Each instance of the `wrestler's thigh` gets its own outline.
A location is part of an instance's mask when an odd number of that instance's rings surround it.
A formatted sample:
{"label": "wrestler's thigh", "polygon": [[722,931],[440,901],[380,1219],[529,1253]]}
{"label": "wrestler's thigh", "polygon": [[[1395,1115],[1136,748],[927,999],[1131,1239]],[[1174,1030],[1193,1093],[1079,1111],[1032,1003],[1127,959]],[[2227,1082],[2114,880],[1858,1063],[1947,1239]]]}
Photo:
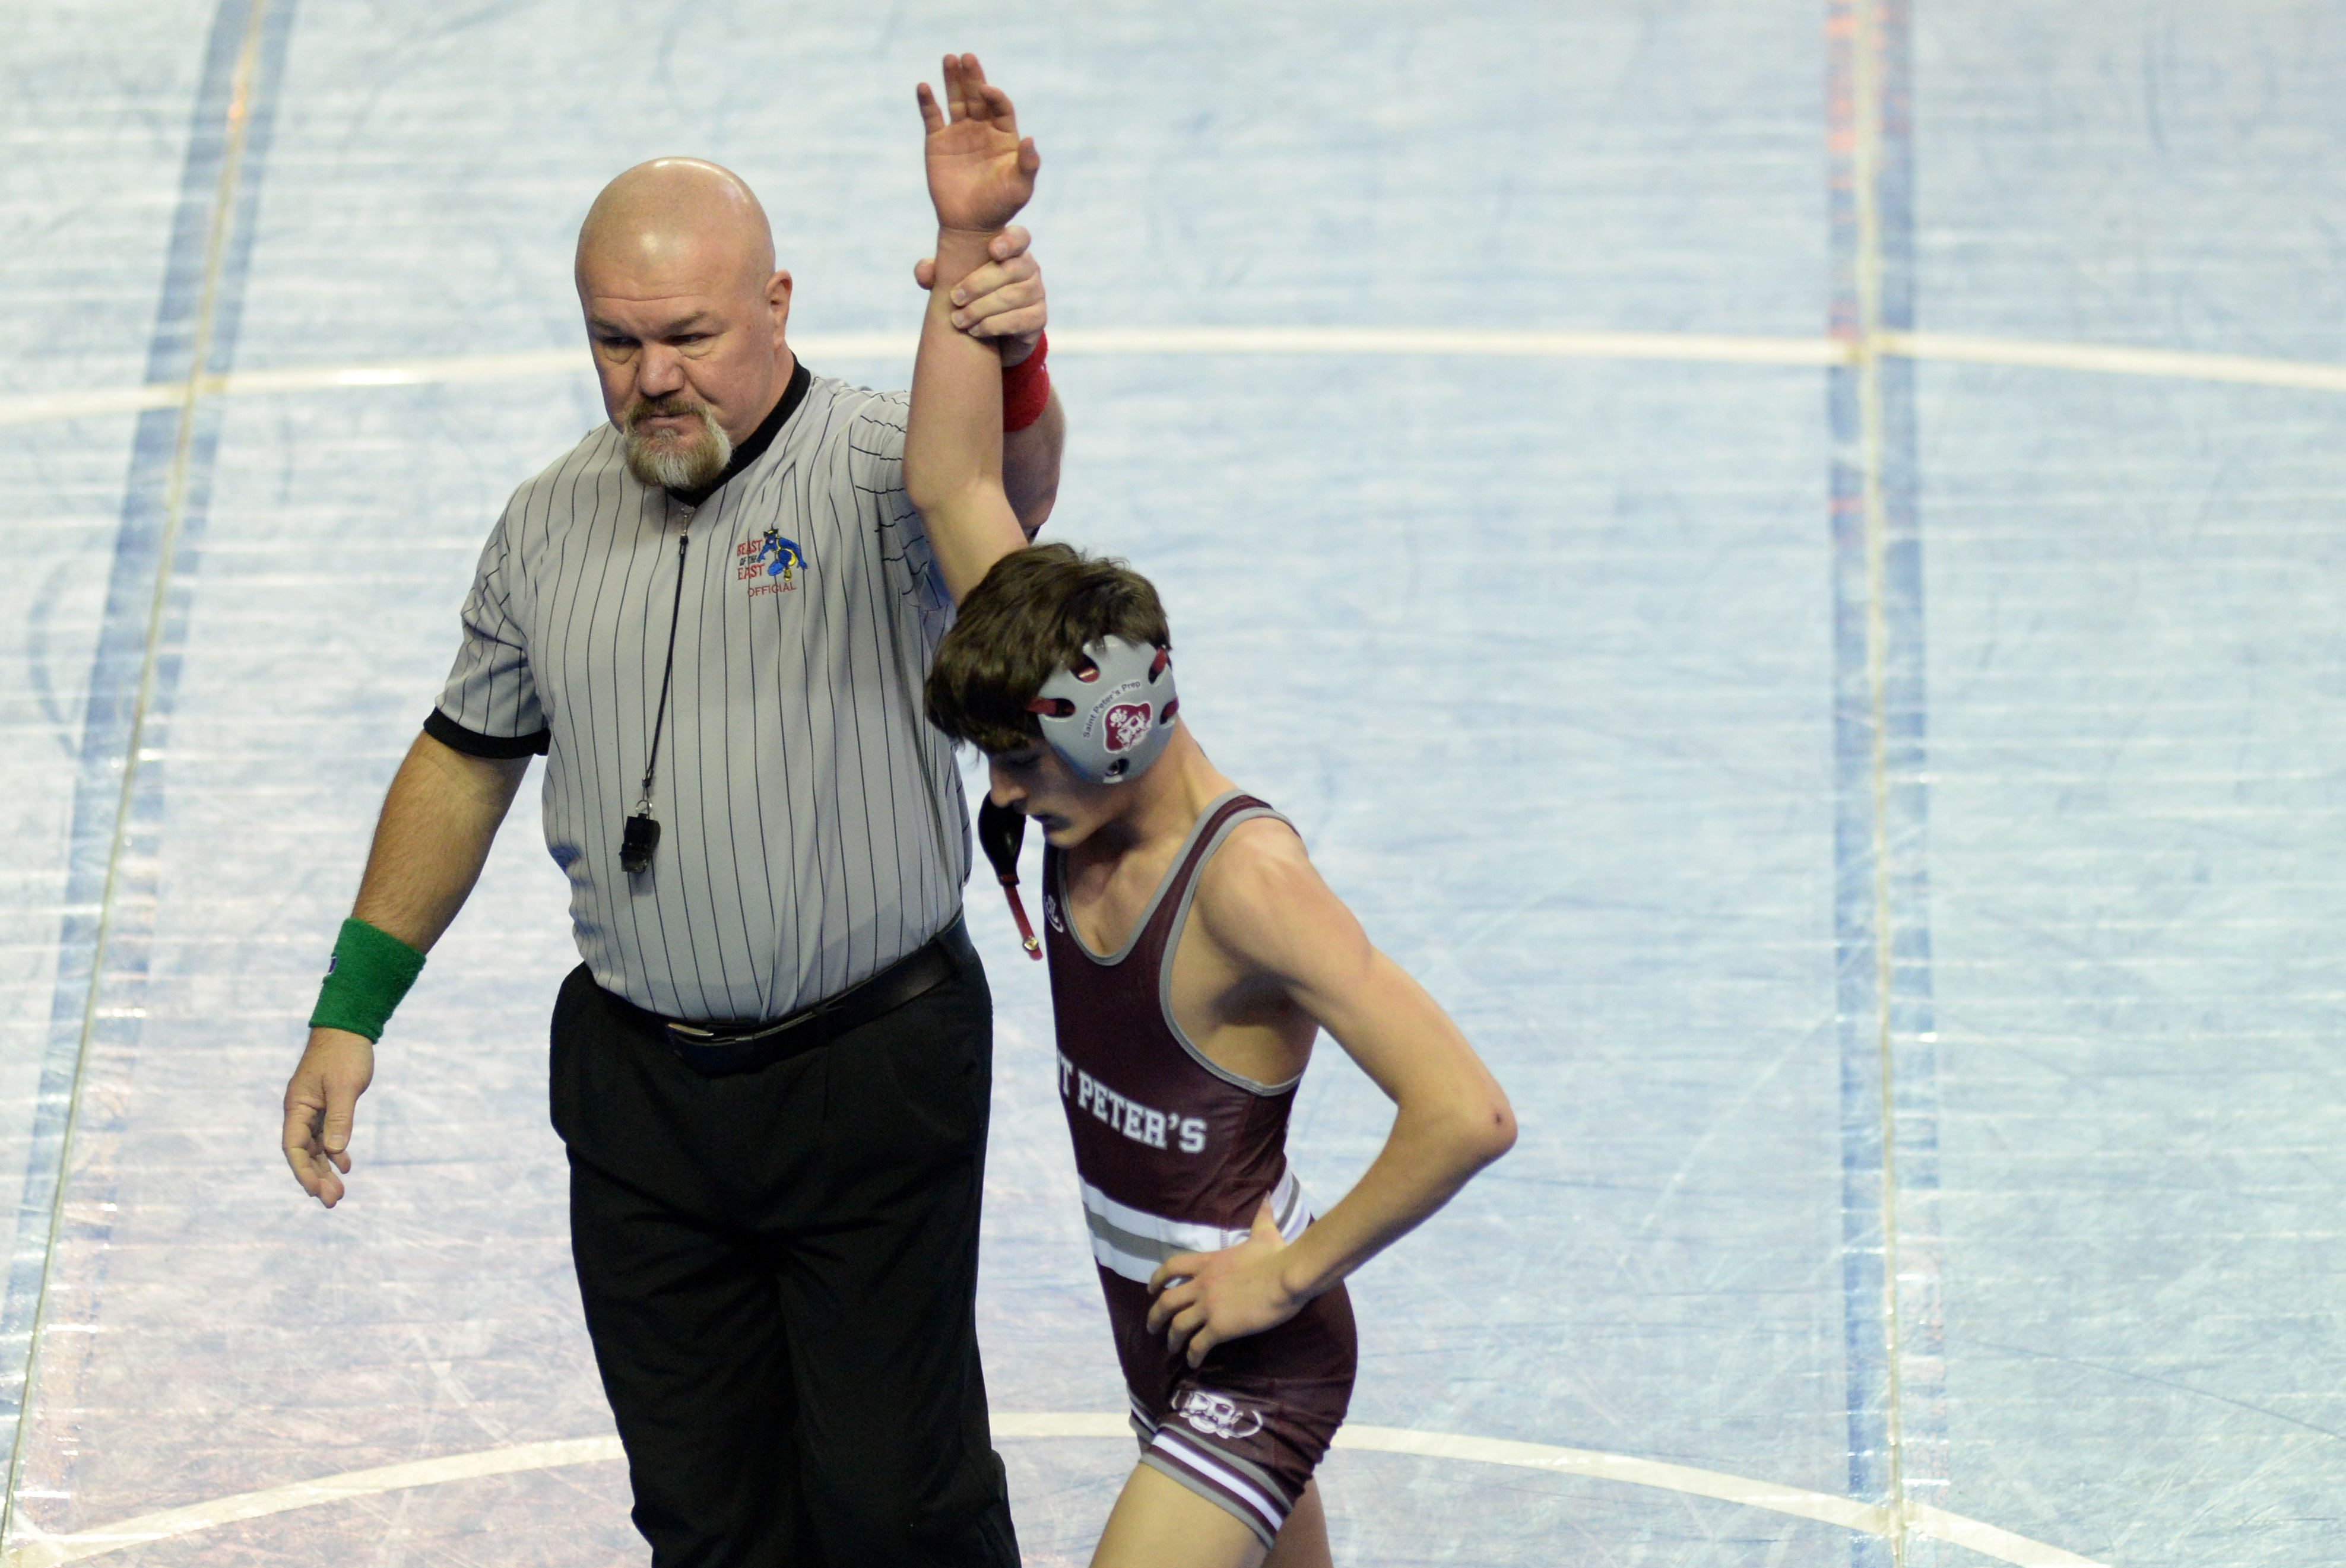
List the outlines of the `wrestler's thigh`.
{"label": "wrestler's thigh", "polygon": [[1265,1551],[1252,1532],[1232,1514],[1145,1464],[1135,1469],[1111,1513],[1092,1560],[1092,1568],[1258,1568],[1265,1563]]}
{"label": "wrestler's thigh", "polygon": [[1262,1568],[1335,1568],[1335,1556],[1328,1546],[1328,1513],[1319,1503],[1319,1481],[1304,1481],[1304,1493],[1283,1526],[1279,1526],[1279,1540],[1271,1543],[1271,1554],[1262,1561]]}
{"label": "wrestler's thigh", "polygon": [[1328,1537],[1324,1512],[1315,1480],[1308,1482],[1297,1503],[1281,1526],[1271,1551],[1264,1560],[1263,1568],[1332,1568],[1332,1555]]}

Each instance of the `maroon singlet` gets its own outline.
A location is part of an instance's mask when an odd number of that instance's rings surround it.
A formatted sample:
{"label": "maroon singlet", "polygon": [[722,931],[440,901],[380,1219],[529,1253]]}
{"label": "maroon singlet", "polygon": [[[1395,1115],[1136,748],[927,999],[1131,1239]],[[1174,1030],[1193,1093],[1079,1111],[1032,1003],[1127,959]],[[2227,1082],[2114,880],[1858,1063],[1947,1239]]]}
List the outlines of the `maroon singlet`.
{"label": "maroon singlet", "polygon": [[1046,850],[1044,903],[1063,1094],[1092,1242],[1146,1463],[1231,1512],[1270,1545],[1342,1420],[1354,1376],[1356,1338],[1347,1293],[1339,1284],[1273,1330],[1217,1345],[1197,1370],[1147,1328],[1149,1278],[1168,1257],[1239,1246],[1267,1197],[1282,1234],[1292,1241],[1313,1217],[1285,1157],[1284,1140],[1298,1080],[1260,1084],[1209,1062],[1173,1021],[1169,998],[1173,960],[1203,865],[1239,822],[1278,815],[1262,801],[1235,791],[1213,801],[1192,830],[1126,945],[1114,955],[1095,955],[1075,935],[1066,914],[1065,854]]}

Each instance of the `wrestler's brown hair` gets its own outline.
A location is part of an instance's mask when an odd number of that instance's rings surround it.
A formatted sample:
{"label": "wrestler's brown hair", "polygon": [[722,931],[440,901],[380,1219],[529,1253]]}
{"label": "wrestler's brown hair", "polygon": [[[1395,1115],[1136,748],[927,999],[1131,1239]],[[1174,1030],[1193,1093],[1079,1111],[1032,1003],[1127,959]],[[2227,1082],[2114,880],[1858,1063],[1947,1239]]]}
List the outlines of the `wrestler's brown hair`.
{"label": "wrestler's brown hair", "polygon": [[1169,631],[1158,593],[1148,581],[1118,559],[1091,557],[1062,543],[1018,549],[1000,559],[963,602],[937,652],[924,691],[928,719],[949,737],[991,752],[1018,751],[1041,738],[1040,719],[1025,708],[1053,674],[1076,666],[1086,646],[1112,634],[1139,645],[1170,647]]}

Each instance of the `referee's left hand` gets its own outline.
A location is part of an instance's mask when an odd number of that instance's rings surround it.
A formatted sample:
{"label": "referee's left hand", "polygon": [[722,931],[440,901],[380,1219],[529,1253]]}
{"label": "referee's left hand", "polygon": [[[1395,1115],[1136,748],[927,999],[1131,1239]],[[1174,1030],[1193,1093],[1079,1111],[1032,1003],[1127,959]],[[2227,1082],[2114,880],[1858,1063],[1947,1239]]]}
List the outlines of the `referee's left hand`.
{"label": "referee's left hand", "polygon": [[[1033,351],[1047,323],[1047,304],[1041,268],[1029,252],[1031,235],[1022,225],[1011,224],[989,243],[989,262],[954,285],[954,323],[974,337],[995,341],[1005,370],[1023,362]],[[924,258],[914,264],[915,282],[924,290],[935,287],[934,258]]]}
{"label": "referee's left hand", "polygon": [[374,1045],[362,1035],[332,1028],[312,1028],[306,1050],[288,1084],[284,1097],[283,1153],[296,1177],[307,1192],[331,1209],[345,1193],[341,1176],[352,1168],[348,1147],[353,1126],[355,1104],[372,1080]]}

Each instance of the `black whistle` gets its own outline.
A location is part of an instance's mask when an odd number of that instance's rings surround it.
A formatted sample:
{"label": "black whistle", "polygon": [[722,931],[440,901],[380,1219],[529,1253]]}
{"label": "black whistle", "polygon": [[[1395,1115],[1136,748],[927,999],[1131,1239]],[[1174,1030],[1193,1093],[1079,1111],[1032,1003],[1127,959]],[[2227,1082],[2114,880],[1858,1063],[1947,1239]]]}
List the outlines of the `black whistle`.
{"label": "black whistle", "polygon": [[996,805],[989,796],[981,801],[977,821],[977,835],[981,847],[1005,885],[1015,886],[1019,856],[1026,824],[1025,814]]}
{"label": "black whistle", "polygon": [[660,836],[660,823],[646,813],[627,818],[624,825],[619,860],[624,871],[630,874],[639,874],[648,870]]}
{"label": "black whistle", "polygon": [[1025,948],[1030,958],[1040,961],[1044,955],[1040,942],[1035,935],[1017,891],[1017,862],[1026,823],[1024,813],[999,807],[988,796],[981,803],[977,824],[977,836],[982,848],[996,871]]}

